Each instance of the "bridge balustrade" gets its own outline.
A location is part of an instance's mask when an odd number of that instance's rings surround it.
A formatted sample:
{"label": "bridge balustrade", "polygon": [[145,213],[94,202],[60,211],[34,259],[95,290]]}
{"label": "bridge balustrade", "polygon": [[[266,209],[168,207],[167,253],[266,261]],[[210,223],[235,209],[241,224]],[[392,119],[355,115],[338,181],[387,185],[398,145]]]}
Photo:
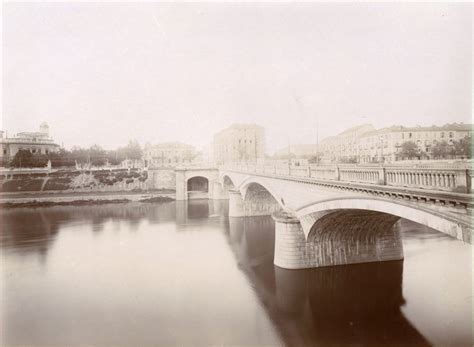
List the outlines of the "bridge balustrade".
{"label": "bridge balustrade", "polygon": [[317,179],[328,180],[335,180],[336,178],[337,171],[335,167],[331,166],[316,166],[310,165],[309,177]]}
{"label": "bridge balustrade", "polygon": [[341,181],[356,182],[362,183],[379,184],[383,184],[383,173],[381,173],[379,168],[367,167],[340,167],[339,170],[339,176]]}
{"label": "bridge balustrade", "polygon": [[275,169],[276,174],[279,175],[291,175],[290,168],[289,166],[276,166]]}
{"label": "bridge balustrade", "polygon": [[453,191],[458,188],[465,187],[467,188],[466,175],[466,170],[458,169],[445,170],[425,169],[412,169],[390,168],[386,168],[386,185],[399,186],[414,187],[447,191]]}
{"label": "bridge balustrade", "polygon": [[293,176],[300,177],[309,177],[309,168],[305,166],[301,167],[292,167],[290,168],[292,177]]}
{"label": "bridge balustrade", "polygon": [[257,174],[310,178],[318,180],[330,180],[402,187],[411,187],[454,192],[467,193],[471,192],[472,178],[472,170],[468,169],[469,164],[462,165],[458,164],[450,166],[446,163],[440,163],[437,167],[435,163],[419,165],[410,165],[410,167],[404,167],[400,164],[387,166],[362,166],[354,165],[350,166],[322,165],[297,166],[281,165],[264,165],[244,164],[227,166],[228,169]]}

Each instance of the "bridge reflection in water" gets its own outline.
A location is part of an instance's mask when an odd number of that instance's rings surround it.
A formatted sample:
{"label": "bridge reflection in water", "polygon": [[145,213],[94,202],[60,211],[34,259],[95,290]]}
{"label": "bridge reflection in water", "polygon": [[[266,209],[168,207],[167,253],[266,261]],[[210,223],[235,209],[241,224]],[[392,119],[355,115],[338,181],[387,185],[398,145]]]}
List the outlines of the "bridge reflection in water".
{"label": "bridge reflection in water", "polygon": [[394,261],[330,267],[296,271],[278,268],[273,265],[274,235],[274,221],[269,217],[229,218],[228,240],[242,271],[246,274],[262,304],[287,345],[295,346],[310,345],[376,345],[388,344],[397,346],[411,344],[419,346],[428,346],[428,342],[410,323],[404,316],[400,309],[404,302],[402,290],[403,261]]}
{"label": "bridge reflection in water", "polygon": [[[401,310],[405,302],[402,289],[404,261],[393,261],[302,270],[286,270],[273,266],[274,239],[274,222],[271,217],[248,217],[228,218],[228,201],[210,200],[193,200],[195,201],[158,204],[132,203],[128,204],[93,206],[9,210],[2,213],[3,230],[0,234],[0,246],[5,256],[20,256],[22,262],[38,255],[44,268],[57,264],[59,250],[67,251],[67,236],[87,237],[85,245],[92,245],[87,235],[89,225],[93,238],[108,244],[116,240],[115,236],[119,236],[128,241],[155,236],[159,233],[145,231],[156,229],[158,225],[169,225],[171,230],[181,233],[212,229],[221,241],[220,232],[234,254],[238,266],[285,344],[291,346],[318,345],[390,345],[394,346],[411,345],[423,346],[430,344],[406,318]],[[38,316],[38,310],[29,310],[29,326],[22,315],[10,310],[10,337],[11,341],[29,331],[33,337],[43,336],[30,327],[44,327],[41,323],[30,319]],[[113,302],[113,309],[100,305],[103,292],[98,291],[99,312],[109,309],[115,314],[117,307],[122,308],[125,317],[129,314],[135,324],[147,322],[149,315],[156,317],[156,310],[150,308],[148,302],[142,308],[146,315],[136,314],[133,304],[122,297],[127,307],[133,307],[133,311],[128,311],[121,302]],[[45,283],[33,276],[38,287],[32,291],[26,286],[19,287],[20,297],[27,302],[38,304],[34,297],[43,298],[47,303],[50,298]],[[112,332],[127,331],[127,320],[117,318],[116,324],[105,325],[99,313],[94,320],[88,316],[90,326],[101,326],[96,331],[99,339],[101,330],[108,338]],[[40,312],[43,320],[47,325],[62,324],[68,320],[56,318],[55,313],[66,311],[59,305],[52,310]],[[453,321],[457,325],[461,326],[463,322],[454,311],[446,315],[435,316],[437,320]],[[430,297],[453,301],[466,300],[445,292]],[[67,291],[54,299],[63,303],[63,307],[69,307]],[[82,231],[66,232],[64,225],[80,226]],[[154,338],[153,334],[166,335],[156,325],[148,333]],[[10,302],[24,303],[16,298],[16,292],[10,292]],[[64,341],[72,341],[61,333],[65,329],[59,329],[56,335],[62,337]],[[108,289],[107,285],[117,285],[113,280],[102,284]],[[426,328],[422,332],[428,331],[427,337],[436,342],[432,335]],[[420,307],[424,312],[430,304],[424,303]],[[13,279],[9,279],[10,287],[18,282]],[[406,296],[411,299],[418,300],[420,296]],[[48,254],[52,251],[55,256],[48,260]],[[457,335],[452,340],[464,342]],[[72,306],[76,312],[82,312],[80,308]],[[428,244],[423,244],[423,250],[429,249]],[[73,275],[82,279],[80,272]],[[128,261],[137,261],[133,255]],[[204,267],[202,276],[208,276]],[[36,306],[27,304],[23,309]],[[406,272],[410,274],[410,268],[406,266]],[[434,285],[433,292],[440,291]],[[190,322],[183,317],[184,324]],[[429,288],[431,282],[422,288]],[[202,225],[206,228],[193,228]],[[217,299],[215,305],[221,305]],[[433,324],[434,329],[440,325]]]}

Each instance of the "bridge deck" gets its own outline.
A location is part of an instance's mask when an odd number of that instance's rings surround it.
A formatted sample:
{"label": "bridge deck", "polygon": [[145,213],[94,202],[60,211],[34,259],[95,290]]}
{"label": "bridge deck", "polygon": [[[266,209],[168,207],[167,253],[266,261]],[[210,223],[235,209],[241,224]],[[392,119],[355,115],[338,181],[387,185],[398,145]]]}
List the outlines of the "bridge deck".
{"label": "bridge deck", "polygon": [[300,210],[316,201],[321,201],[340,199],[363,198],[393,200],[400,204],[430,211],[435,210],[446,218],[472,227],[472,219],[473,195],[461,193],[412,188],[346,182],[289,176],[285,175],[250,173],[233,170],[226,170],[226,172],[232,172],[234,177],[238,176],[240,188],[251,178],[258,184],[259,180],[286,209],[296,214]]}

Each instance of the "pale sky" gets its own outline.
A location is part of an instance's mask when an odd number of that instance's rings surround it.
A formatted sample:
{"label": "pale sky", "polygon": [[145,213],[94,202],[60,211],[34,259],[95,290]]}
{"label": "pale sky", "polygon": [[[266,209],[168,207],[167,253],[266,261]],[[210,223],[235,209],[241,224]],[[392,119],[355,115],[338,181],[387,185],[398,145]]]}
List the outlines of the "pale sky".
{"label": "pale sky", "polygon": [[316,123],[321,139],[362,123],[371,123],[377,127],[393,125],[440,125],[450,122],[471,122],[472,94],[472,5],[467,3],[450,4],[388,3],[180,3],[12,3],[3,4],[3,77],[2,129],[11,134],[21,131],[35,131],[43,120],[49,123],[54,139],[69,148],[74,145],[87,146],[97,144],[110,149],[136,138],[141,144],[180,140],[200,147],[212,141],[213,134],[233,123],[258,123],[266,128],[268,153],[292,143],[316,143]]}

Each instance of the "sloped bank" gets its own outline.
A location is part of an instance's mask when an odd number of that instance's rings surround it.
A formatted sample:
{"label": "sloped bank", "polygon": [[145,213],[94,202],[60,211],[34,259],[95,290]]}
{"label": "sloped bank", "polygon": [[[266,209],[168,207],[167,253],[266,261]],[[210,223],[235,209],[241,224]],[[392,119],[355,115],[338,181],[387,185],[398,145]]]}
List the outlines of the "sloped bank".
{"label": "sloped bank", "polygon": [[44,207],[62,205],[68,205],[72,206],[83,205],[95,205],[113,203],[140,202],[147,203],[155,203],[166,202],[175,200],[175,192],[111,192],[103,193],[99,192],[93,193],[81,193],[60,193],[38,194],[33,193],[20,195],[12,194],[0,196],[0,208],[29,207]]}
{"label": "sloped bank", "polygon": [[143,190],[151,188],[148,181],[148,172],[144,170],[134,169],[105,169],[103,170],[88,170],[84,171],[72,170],[62,170],[46,173],[16,173],[14,171],[0,175],[0,190],[3,192],[15,193],[24,192],[55,192],[59,191],[76,192],[101,192]]}

